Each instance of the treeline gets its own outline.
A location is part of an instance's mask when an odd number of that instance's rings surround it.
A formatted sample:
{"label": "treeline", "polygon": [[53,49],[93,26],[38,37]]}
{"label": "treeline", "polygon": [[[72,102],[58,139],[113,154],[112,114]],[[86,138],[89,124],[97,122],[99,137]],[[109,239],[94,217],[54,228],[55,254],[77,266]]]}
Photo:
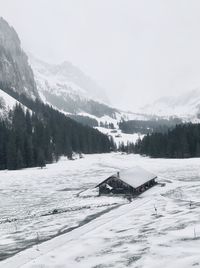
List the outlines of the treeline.
{"label": "treeline", "polygon": [[109,123],[106,121],[105,123],[101,121],[100,122],[99,126],[104,128],[111,129],[115,129],[114,124],[113,123]]}
{"label": "treeline", "polygon": [[16,106],[13,111],[10,111],[8,118],[0,119],[0,169],[17,169],[36,166],[42,166],[48,163],[58,160],[61,155],[64,155],[72,159],[72,152],[89,154],[92,153],[100,153],[109,152],[115,149],[114,141],[105,135],[96,130],[78,123],[56,110],[42,103],[38,100],[34,101],[26,98],[26,96],[19,96],[33,112],[30,113],[28,109],[24,110],[21,105]]}
{"label": "treeline", "polygon": [[119,127],[122,131],[122,132],[130,134],[137,133],[146,134],[156,132],[165,133],[170,129],[171,129],[177,125],[182,123],[181,119],[175,118],[170,118],[169,120],[165,119],[149,120],[136,120],[122,121],[119,123]]}
{"label": "treeline", "polygon": [[126,144],[123,142],[121,142],[120,144],[119,142],[118,151],[124,153],[131,154],[135,152],[135,146],[133,142],[127,142]]}
{"label": "treeline", "polygon": [[98,125],[99,125],[97,120],[93,118],[91,118],[87,116],[77,115],[69,114],[68,116],[72,119],[84,125],[91,127],[98,127]]}
{"label": "treeline", "polygon": [[115,112],[116,114],[117,110],[99,102],[91,100],[85,100],[77,96],[75,98],[69,95],[65,98],[62,99],[60,96],[57,96],[49,92],[45,92],[45,96],[48,102],[53,104],[56,107],[63,111],[76,114],[82,111],[86,112],[89,114],[96,115],[94,116],[101,117],[107,115],[113,118],[116,118]]}
{"label": "treeline", "polygon": [[200,157],[200,124],[193,124],[185,124],[177,125],[174,129],[169,131],[166,133],[156,133],[148,134],[142,140],[138,140],[134,147],[134,152],[137,153],[147,155],[152,157],[175,158],[177,158]]}

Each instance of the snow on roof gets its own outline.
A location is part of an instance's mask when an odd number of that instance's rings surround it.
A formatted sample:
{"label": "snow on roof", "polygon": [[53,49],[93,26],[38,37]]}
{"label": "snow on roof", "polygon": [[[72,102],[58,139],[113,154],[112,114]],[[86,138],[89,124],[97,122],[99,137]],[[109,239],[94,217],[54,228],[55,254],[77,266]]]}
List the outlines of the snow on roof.
{"label": "snow on roof", "polygon": [[[135,167],[123,170],[119,172],[119,178],[126,183],[135,188],[136,188],[151,180],[157,177],[156,175],[147,171],[139,166],[135,166]],[[116,174],[115,176],[117,176]]]}
{"label": "snow on roof", "polygon": [[97,185],[96,187],[98,187],[102,184],[107,182],[106,181],[112,177],[118,177],[118,173],[119,173],[119,179],[126,183],[134,188],[136,188],[153,179],[157,178],[158,177],[154,174],[147,171],[139,166],[136,166],[131,168],[123,170],[122,170],[119,172],[108,177],[107,179]]}

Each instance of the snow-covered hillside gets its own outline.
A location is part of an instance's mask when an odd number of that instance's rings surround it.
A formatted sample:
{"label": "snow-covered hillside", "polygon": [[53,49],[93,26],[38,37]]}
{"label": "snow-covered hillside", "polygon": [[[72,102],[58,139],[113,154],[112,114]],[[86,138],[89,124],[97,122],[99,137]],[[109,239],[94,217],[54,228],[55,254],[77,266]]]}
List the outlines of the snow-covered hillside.
{"label": "snow-covered hillside", "polygon": [[[150,116],[141,114],[143,113],[124,112],[109,105],[108,104],[108,100],[106,96],[105,91],[101,88],[90,78],[86,75],[79,69],[69,62],[64,62],[58,65],[46,63],[36,58],[29,54],[29,61],[33,70],[37,86],[40,96],[44,102],[48,102],[49,103],[58,109],[63,111],[67,113],[74,113],[85,116],[96,117],[103,122],[105,122],[106,115],[108,120],[117,119],[117,121],[122,119],[127,120],[135,119],[142,120],[149,119]],[[88,106],[91,106],[91,102],[94,107],[91,108],[91,113],[88,112]],[[92,114],[92,108],[96,111]]]}
{"label": "snow-covered hillside", "polygon": [[141,110],[147,114],[153,115],[168,116],[177,116],[183,118],[187,120],[194,120],[198,115],[200,111],[200,88],[199,88],[192,90],[185,93],[181,95],[177,96],[163,97],[154,102],[154,103],[144,106]]}
{"label": "snow-covered hillside", "polygon": [[125,112],[108,105],[108,101],[104,90],[101,88],[91,79],[80,70],[69,62],[65,62],[58,65],[46,63],[37,59],[32,56],[29,56],[29,61],[32,67],[40,96],[44,101],[49,103],[58,109],[68,113],[77,114],[86,114],[91,117],[94,116],[103,120],[103,117],[107,116],[112,119],[117,119],[118,123],[122,118],[125,120],[148,120],[154,118],[160,118],[179,117],[186,121],[198,122],[198,117],[200,110],[200,88],[195,89],[178,96],[171,96],[163,97],[150,104],[148,104],[140,109],[136,112]]}
{"label": "snow-covered hillside", "polygon": [[103,90],[97,86],[93,80],[92,80],[76,67],[69,62],[65,62],[59,65],[49,64],[37,59],[30,55],[29,60],[33,70],[37,86],[41,99],[67,115],[70,114],[74,114],[89,117],[96,120],[99,124],[112,123],[120,134],[118,135],[112,135],[111,131],[102,127],[97,128],[102,132],[112,136],[117,144],[123,141],[127,144],[127,141],[132,142],[138,138],[138,134],[132,135],[122,134],[118,127],[118,123],[122,120],[129,120],[133,119],[138,120],[147,120],[152,118],[151,116],[137,113],[126,112],[113,108],[107,104],[107,99]]}
{"label": "snow-covered hillside", "polygon": [[22,106],[21,107],[26,111],[27,109],[32,115],[32,110],[31,110],[11,96],[2,90],[0,88],[0,117],[4,118],[7,117],[10,110],[14,110],[13,109],[17,104]]}
{"label": "snow-covered hillside", "polygon": [[141,139],[145,136],[139,133],[129,134],[127,134],[122,132],[119,128],[113,129],[109,129],[101,127],[96,127],[99,131],[113,138],[114,142],[116,143],[117,147],[122,143],[124,143],[126,145],[128,143],[135,143],[139,138]]}
{"label": "snow-covered hillside", "polygon": [[16,104],[19,104],[19,102],[15,99],[6,93],[2,90],[0,88],[0,116],[6,116],[9,110],[12,110]]}
{"label": "snow-covered hillside", "polygon": [[109,106],[107,100],[105,92],[91,79],[76,67],[71,64],[72,63],[67,62],[57,65],[45,63],[30,56],[29,60],[33,70],[37,86],[40,96],[44,101],[49,103],[58,109],[67,113],[78,114],[97,117],[103,122],[103,117],[107,116],[111,119],[117,119],[118,123],[122,118],[125,120],[148,120],[154,118],[160,118],[179,117],[186,121],[198,122],[198,115],[200,111],[200,88],[187,92],[179,96],[163,97],[151,104],[149,104],[141,108],[138,113],[134,112],[124,112]]}
{"label": "snow-covered hillside", "polygon": [[[145,136],[139,133],[129,134],[127,134],[122,132],[118,125],[121,120],[126,120],[124,121],[131,120],[146,120],[151,119],[151,117],[147,115],[147,116],[140,114],[128,112],[118,111],[115,114],[115,118],[108,116],[97,117],[86,113],[79,113],[79,115],[89,117],[94,119],[98,122],[99,126],[94,128],[96,128],[97,129],[104,134],[108,136],[112,137],[117,146],[118,146],[122,143],[126,144],[125,145],[129,142],[130,143],[135,143],[140,137],[141,139]],[[106,124],[112,124],[114,127],[114,129],[110,128],[106,128],[102,126],[101,125],[100,127],[101,123]]]}
{"label": "snow-covered hillside", "polygon": [[97,83],[71,63],[66,61],[60,64],[50,64],[37,59],[31,55],[29,55],[29,61],[33,70],[38,89],[40,95],[43,99],[48,101],[51,95],[65,99],[70,98],[74,100],[86,100],[91,99],[95,101],[106,103],[108,102],[108,100],[104,90],[96,84]]}

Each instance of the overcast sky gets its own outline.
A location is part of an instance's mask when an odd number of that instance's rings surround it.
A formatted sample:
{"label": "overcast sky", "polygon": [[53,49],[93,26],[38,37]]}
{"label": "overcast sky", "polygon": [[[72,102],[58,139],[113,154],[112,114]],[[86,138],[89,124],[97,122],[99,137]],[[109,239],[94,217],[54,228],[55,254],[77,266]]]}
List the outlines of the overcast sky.
{"label": "overcast sky", "polygon": [[67,60],[78,66],[105,88],[112,104],[118,107],[132,110],[162,96],[178,94],[200,86],[200,0],[92,0],[0,0],[0,14],[17,30],[25,50],[44,60],[57,63]]}

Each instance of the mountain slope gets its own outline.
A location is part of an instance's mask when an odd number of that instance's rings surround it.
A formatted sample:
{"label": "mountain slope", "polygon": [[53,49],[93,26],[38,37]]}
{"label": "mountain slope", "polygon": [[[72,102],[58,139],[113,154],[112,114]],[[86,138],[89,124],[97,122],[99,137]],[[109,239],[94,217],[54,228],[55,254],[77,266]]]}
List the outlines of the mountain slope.
{"label": "mountain slope", "polygon": [[9,111],[7,110],[13,109],[13,108],[18,102],[18,101],[6,93],[2,90],[0,88],[0,110]]}
{"label": "mountain slope", "polygon": [[31,55],[29,55],[29,61],[33,69],[34,74],[37,86],[41,99],[61,111],[71,114],[75,114],[81,116],[90,117],[100,122],[105,122],[117,124],[121,119],[125,120],[134,119],[142,119],[149,118],[149,116],[145,116],[141,114],[137,114],[129,112],[124,112],[112,107],[107,104],[107,99],[103,89],[98,87],[94,81],[87,76],[75,66],[68,62],[63,63],[58,65],[46,63],[37,59]]}
{"label": "mountain slope", "polygon": [[[10,110],[13,110],[16,105],[19,104],[26,110],[27,108],[26,106],[22,104],[14,98],[2,90],[0,88],[0,118],[3,119],[7,117]],[[30,108],[29,111],[31,112]]]}
{"label": "mountain slope", "polygon": [[[13,28],[9,26],[7,22],[1,18],[0,21],[0,88],[13,97],[28,107],[29,101],[24,99],[24,95],[30,99],[35,99],[38,97],[58,110],[70,116],[77,121],[84,124],[97,128],[100,126],[99,130],[104,133],[113,137],[118,144],[121,139],[119,138],[123,135],[119,129],[118,124],[121,120],[137,119],[144,120],[150,118],[141,114],[127,113],[111,107],[107,103],[107,99],[103,90],[90,78],[79,69],[69,62],[64,62],[61,64],[49,64],[35,58],[29,54],[29,66],[28,58],[21,48],[19,37]],[[120,132],[114,135],[107,127],[109,124]],[[2,101],[0,106],[9,106]],[[126,141],[131,140],[132,142],[132,137],[126,137]],[[2,114],[5,114],[5,109],[3,110]],[[77,117],[72,117],[73,115]]]}
{"label": "mountain slope", "polygon": [[0,18],[0,88],[9,87],[18,92],[25,94],[29,97],[34,98],[39,97],[36,86],[33,73],[31,68],[28,63],[28,59],[26,55],[22,50],[20,40],[15,30],[11,27],[9,25],[3,18]]}
{"label": "mountain slope", "polygon": [[[31,102],[38,97],[46,103],[51,105],[58,110],[66,114],[79,116],[76,121],[89,123],[91,127],[97,127],[101,123],[114,123],[115,128],[123,116],[120,111],[107,105],[107,99],[103,90],[91,79],[80,70],[69,62],[65,62],[59,65],[45,63],[30,56],[30,62],[34,69],[34,74],[28,62],[28,56],[22,51],[19,37],[15,31],[2,17],[0,20],[0,104],[0,114],[2,118],[5,118],[9,111],[13,109],[16,105],[20,103],[32,111],[42,113],[42,110],[38,111],[40,105],[36,100],[36,104]],[[88,133],[91,131],[92,135],[96,135],[96,139],[100,136],[104,141],[109,143],[108,137],[101,136],[100,133],[96,130],[91,129]],[[85,146],[81,151],[88,152],[94,150]],[[84,126],[80,125],[79,132],[84,131]],[[69,140],[69,143],[75,144],[78,142]],[[108,131],[103,128],[103,133]],[[96,153],[100,149],[95,149]],[[77,141],[77,135],[74,135]],[[69,132],[71,126],[69,126]]]}
{"label": "mountain slope", "polygon": [[65,112],[74,114],[84,112],[100,117],[104,115],[108,115],[113,117],[116,110],[112,108],[107,105],[107,98],[103,89],[98,86],[93,80],[86,75],[79,69],[69,62],[64,62],[58,65],[46,63],[33,57],[34,56],[29,56],[29,60],[33,70],[39,93],[43,101],[47,102],[59,109]]}
{"label": "mountain slope", "polygon": [[[54,93],[57,88],[59,92],[63,87],[63,93],[68,93],[76,95],[77,94],[82,97],[92,99],[101,102],[107,103],[108,101],[107,97],[103,89],[97,85],[95,81],[81,71],[78,67],[74,66],[71,62],[65,61],[60,64],[50,64],[40,60],[36,58],[29,54],[29,60],[32,67],[35,75],[35,79],[36,79],[39,85],[40,90],[46,90],[47,84],[54,89]],[[45,85],[44,81],[48,83]]]}
{"label": "mountain slope", "polygon": [[174,96],[164,97],[159,99],[153,103],[146,106],[142,108],[142,111],[148,114],[155,115],[155,114],[163,116],[175,116],[184,117],[188,119],[197,118],[200,111],[200,88],[195,89],[178,96]]}

